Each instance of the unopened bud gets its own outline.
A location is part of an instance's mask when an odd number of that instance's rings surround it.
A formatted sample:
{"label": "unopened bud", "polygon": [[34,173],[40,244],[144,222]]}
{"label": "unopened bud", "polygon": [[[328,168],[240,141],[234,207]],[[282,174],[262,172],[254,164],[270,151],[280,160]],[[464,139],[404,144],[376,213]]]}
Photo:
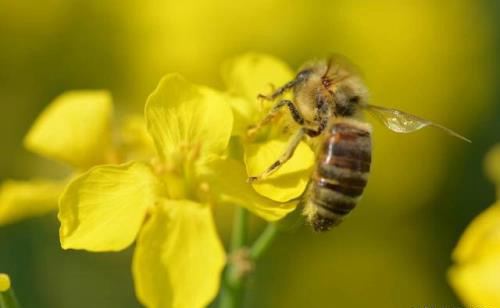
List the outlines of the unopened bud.
{"label": "unopened bud", "polygon": [[10,279],[8,275],[6,274],[0,273],[0,292],[5,292],[10,289],[11,285]]}

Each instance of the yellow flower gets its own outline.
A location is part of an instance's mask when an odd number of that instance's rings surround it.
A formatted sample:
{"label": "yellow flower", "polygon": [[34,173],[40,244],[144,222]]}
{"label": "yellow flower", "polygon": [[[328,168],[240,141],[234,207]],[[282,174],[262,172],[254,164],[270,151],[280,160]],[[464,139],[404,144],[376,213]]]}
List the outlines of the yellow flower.
{"label": "yellow flower", "polygon": [[[452,255],[455,265],[451,267],[448,274],[450,282],[453,287],[461,299],[467,306],[476,307],[500,307],[500,200],[476,217],[467,228],[461,237]],[[499,185],[500,175],[499,170],[500,154],[498,145],[488,153],[485,162],[487,175]]]}
{"label": "yellow flower", "polygon": [[[233,133],[242,148],[243,158],[246,168],[246,176],[259,174],[272,164],[286,149],[290,137],[298,128],[287,111],[274,119],[270,125],[263,127],[256,136],[249,136],[249,130],[261,121],[276,102],[265,102],[257,99],[257,94],[268,94],[275,88],[281,86],[294,78],[293,71],[283,62],[269,55],[249,53],[228,61],[223,67],[222,74],[228,88],[228,93],[235,118],[235,125]],[[314,162],[313,152],[306,142],[302,141],[290,160],[286,163],[276,172],[264,180],[252,183],[253,189],[259,194],[274,201],[277,206],[287,206],[292,211],[296,204],[292,201],[302,194],[307,184],[310,170]]]}
{"label": "yellow flower", "polygon": [[164,77],[146,102],[145,115],[148,132],[154,141],[158,156],[150,161],[131,161],[125,164],[97,166],[73,180],[66,189],[60,201],[59,219],[61,223],[60,234],[61,245],[65,249],[85,249],[91,251],[116,251],[124,249],[137,240],[132,267],[137,296],[146,307],[204,307],[215,297],[219,288],[221,272],[225,263],[225,255],[212,219],[211,206],[215,198],[209,193],[214,189],[205,179],[219,176],[219,170],[210,169],[220,163],[230,140],[233,121],[232,112],[224,95],[209,88],[193,85],[178,75],[172,74]]}
{"label": "yellow flower", "polygon": [[[111,133],[111,123],[112,105],[110,93],[104,91],[72,91],[64,94],[55,99],[40,115],[28,133],[24,141],[25,147],[30,150],[45,157],[69,164],[74,171],[84,170],[93,165],[107,162],[113,159],[114,150]],[[3,183],[0,188],[0,225],[12,223],[22,219],[46,213],[56,208],[58,199],[63,190],[66,180],[35,179],[30,181],[18,181],[10,180]]]}

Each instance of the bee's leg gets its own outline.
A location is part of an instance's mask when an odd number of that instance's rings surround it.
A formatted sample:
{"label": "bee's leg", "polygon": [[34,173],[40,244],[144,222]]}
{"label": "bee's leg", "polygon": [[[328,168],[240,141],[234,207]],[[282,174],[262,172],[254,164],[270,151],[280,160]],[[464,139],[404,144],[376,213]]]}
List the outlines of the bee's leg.
{"label": "bee's leg", "polygon": [[305,133],[304,129],[301,128],[291,139],[284,153],[272,164],[263,172],[256,176],[252,176],[248,177],[248,182],[251,183],[265,178],[270,175],[276,171],[286,162],[291,158],[293,154],[303,137]]}
{"label": "bee's leg", "polygon": [[279,111],[282,107],[287,106],[290,112],[293,119],[297,123],[302,126],[305,124],[311,124],[307,122],[304,118],[301,113],[292,101],[288,100],[280,100],[269,112],[264,118],[264,119],[255,126],[248,130],[248,135],[251,136],[255,134],[261,127],[270,123],[273,118],[277,115]]}
{"label": "bee's leg", "polygon": [[291,89],[295,86],[297,82],[296,79],[290,81],[284,85],[273,91],[270,95],[258,94],[257,98],[259,99],[270,100],[270,101],[274,100],[280,96],[287,91]]}
{"label": "bee's leg", "polygon": [[318,125],[315,129],[307,128],[303,128],[306,134],[310,137],[315,137],[321,134],[324,130],[328,124],[328,122],[330,115],[329,107],[328,103],[322,102],[320,99],[316,110],[316,116]]}
{"label": "bee's leg", "polygon": [[324,130],[325,129],[327,124],[327,120],[325,121],[320,121],[318,127],[314,128],[315,129],[307,128],[302,128],[309,137],[316,137],[320,135]]}

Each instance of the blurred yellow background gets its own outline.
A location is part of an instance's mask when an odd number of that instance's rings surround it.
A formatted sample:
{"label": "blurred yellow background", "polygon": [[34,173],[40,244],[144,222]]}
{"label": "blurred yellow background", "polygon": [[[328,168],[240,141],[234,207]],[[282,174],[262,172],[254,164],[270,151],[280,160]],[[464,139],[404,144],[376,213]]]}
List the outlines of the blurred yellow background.
{"label": "blurred yellow background", "polygon": [[[315,234],[306,226],[281,236],[259,265],[247,295],[247,307],[415,307],[427,305],[460,305],[445,280],[451,250],[468,221],[494,200],[494,189],[483,176],[482,159],[487,150],[500,139],[500,93],[496,86],[500,79],[500,65],[497,60],[500,44],[500,7],[496,1],[350,1],[346,0],[284,1],[154,1],[78,0],[16,1],[0,0],[0,154],[0,177],[19,179],[44,176],[63,177],[67,171],[64,166],[38,158],[22,149],[22,138],[39,112],[59,93],[73,89],[111,89],[119,115],[142,110],[144,102],[163,74],[176,70],[192,81],[221,88],[220,66],[226,59],[248,51],[265,52],[283,59],[296,68],[304,61],[334,52],[344,54],[362,69],[375,104],[398,108],[425,117],[454,129],[473,140],[470,145],[431,129],[409,135],[397,135],[375,123],[373,171],[363,200],[345,223],[328,234]],[[21,302],[27,307],[137,307],[130,275],[130,252],[115,254],[88,254],[84,252],[62,252],[58,242],[56,217],[51,215],[0,228],[0,271],[10,274]],[[217,216],[222,237],[228,239],[230,209],[222,208]],[[257,221],[254,232],[262,226]]]}

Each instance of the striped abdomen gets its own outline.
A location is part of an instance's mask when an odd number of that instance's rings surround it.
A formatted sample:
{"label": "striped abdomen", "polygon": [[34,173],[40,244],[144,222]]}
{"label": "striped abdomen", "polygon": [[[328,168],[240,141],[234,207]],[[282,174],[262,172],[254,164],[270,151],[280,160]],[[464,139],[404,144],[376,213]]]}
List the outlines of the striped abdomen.
{"label": "striped abdomen", "polygon": [[367,177],[370,169],[371,155],[371,140],[370,135],[371,129],[368,124],[354,120],[343,119],[333,123],[329,129],[324,141],[319,147],[317,155],[317,162],[309,184],[306,196],[304,212],[315,231],[327,231],[332,227],[339,224],[343,219],[354,207],[362,194],[367,182]]}

